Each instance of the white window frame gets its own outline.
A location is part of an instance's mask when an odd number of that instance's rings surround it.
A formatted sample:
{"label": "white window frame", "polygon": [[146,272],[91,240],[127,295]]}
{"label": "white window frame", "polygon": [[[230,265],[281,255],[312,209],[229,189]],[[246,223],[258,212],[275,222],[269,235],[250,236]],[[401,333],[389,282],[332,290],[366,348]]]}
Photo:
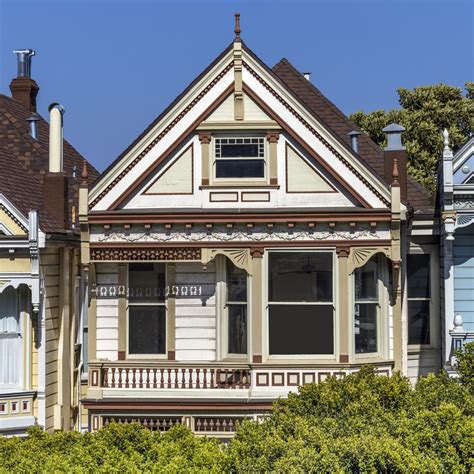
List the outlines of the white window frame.
{"label": "white window frame", "polygon": [[[333,363],[337,361],[337,356],[339,353],[339,310],[337,302],[339,301],[339,289],[337,284],[338,272],[337,256],[334,247],[320,248],[297,248],[291,247],[289,248],[270,248],[265,251],[263,264],[262,301],[264,305],[263,316],[263,338],[262,345],[265,359],[272,361],[286,361],[294,362],[299,360],[304,361],[310,360],[325,361]],[[302,305],[327,306],[332,305],[333,309],[333,354],[285,354],[271,355],[269,349],[269,310],[270,304],[268,296],[269,280],[269,255],[272,253],[283,253],[328,253],[332,254],[332,267],[333,271],[332,280],[332,302],[323,302],[301,303]],[[298,304],[298,302],[287,302],[288,305]]]}
{"label": "white window frame", "polygon": [[[260,134],[254,134],[250,133],[245,135],[229,134],[213,135],[212,140],[211,172],[212,180],[212,184],[229,185],[264,185],[268,184],[269,175],[268,168],[268,148],[267,141],[264,135]],[[218,140],[225,139],[254,139],[257,138],[263,140],[264,157],[258,157],[224,158],[216,156],[216,145]],[[223,178],[222,177],[218,178],[216,175],[217,166],[216,165],[217,160],[227,160],[233,160],[237,159],[244,160],[250,160],[261,159],[264,163],[264,177],[259,177],[239,178],[235,177]]]}
{"label": "white window frame", "polygon": [[[126,312],[126,359],[139,359],[143,360],[150,359],[168,359],[168,334],[170,323],[169,319],[168,300],[165,294],[164,302],[130,302],[129,298],[127,295]],[[130,306],[152,306],[150,307],[163,306],[165,309],[165,347],[164,353],[154,354],[130,354],[129,349],[129,338],[130,334],[129,325],[130,317],[129,310]],[[166,262],[159,262],[147,261],[142,263],[164,264],[165,270],[165,293],[168,285],[168,268]],[[141,263],[139,262],[131,262],[127,263],[126,282],[126,288],[129,288],[129,269],[130,263]]]}
{"label": "white window frame", "polygon": [[[430,266],[430,287],[429,310],[430,344],[408,344],[408,350],[415,351],[425,349],[434,349],[440,347],[439,326],[436,322],[439,321],[439,313],[440,309],[438,304],[439,298],[434,297],[439,289],[439,251],[436,245],[426,244],[411,244],[409,250],[409,255],[417,255],[424,254],[430,256],[429,262]],[[409,321],[408,306],[409,300],[425,300],[425,298],[408,298],[408,274],[406,265],[406,300],[407,342],[408,340]]]}
{"label": "white window frame", "polygon": [[[220,341],[218,354],[220,354],[219,360],[229,360],[243,362],[250,360],[250,334],[251,330],[250,303],[250,279],[247,273],[247,353],[243,354],[230,353],[228,350],[228,334],[229,328],[228,321],[229,315],[227,297],[227,272],[226,270],[227,260],[233,264],[227,257],[220,255],[215,258],[216,266],[216,274],[217,318],[218,324],[217,333]],[[238,303],[243,305],[246,303]]]}

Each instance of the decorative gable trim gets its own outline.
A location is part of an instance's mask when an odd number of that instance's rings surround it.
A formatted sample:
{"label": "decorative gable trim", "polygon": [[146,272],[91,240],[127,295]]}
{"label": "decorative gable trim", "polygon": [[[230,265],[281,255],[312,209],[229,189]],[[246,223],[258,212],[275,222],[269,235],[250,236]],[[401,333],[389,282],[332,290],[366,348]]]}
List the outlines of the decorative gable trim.
{"label": "decorative gable trim", "polygon": [[23,215],[19,209],[15,206],[2,194],[0,194],[0,209],[4,211],[25,233],[28,233],[28,219]]}
{"label": "decorative gable trim", "polygon": [[[333,147],[325,137],[321,134],[293,107],[254,70],[249,63],[244,60],[243,65],[253,77],[269,92],[297,119],[315,136],[323,143],[326,148],[330,151],[355,175],[389,208],[390,202],[388,198],[382,194],[379,190],[368,181],[362,173],[358,170],[340,153]],[[244,84],[244,91],[268,114],[274,117],[275,115],[258,97],[251,89],[248,85]],[[288,125],[282,123],[282,118],[275,118],[281,125],[288,130]],[[300,140],[296,135],[293,138]]]}
{"label": "decorative gable trim", "polygon": [[[220,73],[205,87],[201,91],[150,143],[110,182],[90,204],[90,208],[95,207],[129,172],[151,151],[153,147],[167,135],[196,105],[199,101],[211,91],[214,87],[227,73],[233,66],[233,60],[226,67],[222,69]],[[190,129],[194,128],[210,113],[207,109]],[[127,196],[122,196],[119,201],[115,201],[109,208],[114,209],[120,201]],[[230,90],[225,90],[224,98],[230,93]],[[163,155],[169,155],[169,151]],[[95,194],[92,190],[91,195]],[[220,101],[224,99],[220,97]]]}

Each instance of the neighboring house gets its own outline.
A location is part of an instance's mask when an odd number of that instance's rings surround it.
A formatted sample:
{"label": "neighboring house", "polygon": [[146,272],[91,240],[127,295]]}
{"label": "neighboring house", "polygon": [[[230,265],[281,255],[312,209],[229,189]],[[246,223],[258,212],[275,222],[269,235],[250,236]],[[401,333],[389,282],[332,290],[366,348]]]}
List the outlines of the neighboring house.
{"label": "neighboring house", "polygon": [[[23,434],[29,426],[38,425],[48,430],[72,428],[78,424],[79,397],[77,380],[76,343],[80,343],[78,327],[80,321],[81,291],[79,257],[79,240],[77,214],[79,181],[84,159],[72,146],[62,139],[62,108],[56,104],[51,105],[51,127],[36,111],[36,98],[39,88],[30,75],[32,50],[18,51],[18,76],[10,84],[12,98],[0,94],[0,434]],[[89,166],[91,182],[98,173]]]}
{"label": "neighboring house", "polygon": [[82,263],[88,274],[90,303],[84,337],[88,337],[88,391],[82,402],[89,412],[91,431],[115,420],[126,422],[137,420],[156,430],[183,422],[199,433],[227,436],[241,417],[257,417],[271,408],[272,401],[306,383],[320,381],[331,375],[343,376],[370,362],[385,376],[398,369],[414,380],[421,374],[437,370],[441,365],[439,306],[439,236],[432,202],[424,189],[406,174],[406,153],[401,141],[402,126],[387,126],[388,145],[384,153],[285,59],[269,69],[241,40],[237,20],[235,41],[113,162],[89,191],[83,187],[81,198]]}
{"label": "neighboring house", "polygon": [[443,361],[448,368],[451,364],[454,350],[461,347],[464,343],[474,339],[474,189],[474,137],[470,138],[464,146],[457,151],[454,155],[449,145],[449,134],[445,129],[444,136],[444,149],[441,170],[440,189],[440,202],[443,226],[442,241],[442,261],[443,271],[442,286],[444,290],[442,296],[442,305],[444,316]]}

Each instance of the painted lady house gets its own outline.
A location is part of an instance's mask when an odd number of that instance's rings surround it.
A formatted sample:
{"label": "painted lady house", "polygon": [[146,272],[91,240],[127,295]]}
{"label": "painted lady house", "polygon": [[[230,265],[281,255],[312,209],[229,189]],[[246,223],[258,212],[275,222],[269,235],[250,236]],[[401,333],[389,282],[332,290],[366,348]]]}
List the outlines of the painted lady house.
{"label": "painted lady house", "polygon": [[[81,307],[80,294],[83,290],[80,281],[78,221],[77,214],[79,181],[84,159],[71,145],[62,139],[63,108],[54,103],[50,108],[50,125],[36,111],[36,99],[39,87],[31,77],[31,58],[35,53],[31,50],[18,50],[18,75],[10,84],[12,96],[0,95],[0,434],[23,434],[29,426],[38,425],[50,431],[57,429],[71,429],[78,424],[79,400],[76,359],[80,343],[78,328]],[[88,172],[92,180],[98,174],[91,166]]]}
{"label": "painted lady house", "polygon": [[439,309],[436,298],[439,238],[434,233],[434,209],[426,192],[407,174],[401,127],[393,124],[385,129],[389,143],[383,152],[285,59],[270,69],[240,39],[239,17],[236,18],[235,41],[113,162],[91,189],[83,189],[80,213],[84,267],[87,271],[91,299],[84,336],[88,346],[88,391],[82,402],[89,412],[91,431],[112,422],[137,420],[154,429],[163,429],[182,421],[196,432],[226,436],[241,417],[256,417],[270,409],[272,401],[305,383],[322,381],[330,375],[343,376],[371,362],[383,376],[397,369],[415,379],[419,374],[440,368]]}
{"label": "painted lady house", "polygon": [[443,361],[449,371],[454,357],[454,350],[461,348],[463,344],[474,340],[474,305],[473,301],[474,283],[474,138],[472,137],[454,154],[450,147],[448,130],[444,130],[444,147],[440,171],[440,199],[442,219],[442,266],[443,270],[442,287],[442,305],[444,317],[443,332]]}

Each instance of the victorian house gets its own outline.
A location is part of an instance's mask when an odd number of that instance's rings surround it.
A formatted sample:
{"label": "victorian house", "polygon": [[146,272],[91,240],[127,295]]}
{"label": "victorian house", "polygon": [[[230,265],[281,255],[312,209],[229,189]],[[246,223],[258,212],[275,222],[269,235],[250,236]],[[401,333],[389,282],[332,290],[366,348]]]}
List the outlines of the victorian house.
{"label": "victorian house", "polygon": [[[84,161],[80,154],[62,138],[63,108],[57,104],[50,105],[50,125],[36,112],[36,99],[39,87],[31,77],[31,58],[35,53],[31,50],[14,51],[18,57],[18,75],[10,84],[12,97],[0,94],[0,434],[23,434],[29,426],[38,425],[50,431],[57,429],[71,429],[78,424],[80,390],[78,366],[80,345],[81,286],[79,259],[80,242],[77,216],[79,180]],[[90,166],[89,173],[91,181],[98,173]]]}
{"label": "victorian house", "polygon": [[448,368],[453,364],[454,350],[460,348],[464,343],[474,340],[474,305],[473,301],[474,285],[474,138],[470,138],[467,143],[454,154],[450,148],[448,131],[444,130],[444,148],[440,172],[440,203],[443,227],[442,238],[442,267],[443,271],[442,286],[442,308],[444,317],[443,332],[443,361]]}
{"label": "victorian house", "polygon": [[432,202],[424,189],[407,174],[401,127],[393,124],[385,129],[389,143],[383,152],[285,59],[269,68],[241,41],[238,15],[234,40],[142,134],[112,163],[91,188],[81,188],[80,221],[82,240],[82,266],[87,275],[89,310],[83,336],[87,350],[88,388],[81,404],[87,409],[91,431],[114,421],[125,422],[136,420],[153,429],[166,429],[176,423],[187,423],[195,432],[225,436],[242,417],[257,417],[270,409],[272,401],[306,383],[319,382],[331,375],[341,377],[371,363],[382,376],[398,370],[415,380],[420,374],[437,370],[441,364],[439,305],[436,298],[439,285],[439,239]]}

